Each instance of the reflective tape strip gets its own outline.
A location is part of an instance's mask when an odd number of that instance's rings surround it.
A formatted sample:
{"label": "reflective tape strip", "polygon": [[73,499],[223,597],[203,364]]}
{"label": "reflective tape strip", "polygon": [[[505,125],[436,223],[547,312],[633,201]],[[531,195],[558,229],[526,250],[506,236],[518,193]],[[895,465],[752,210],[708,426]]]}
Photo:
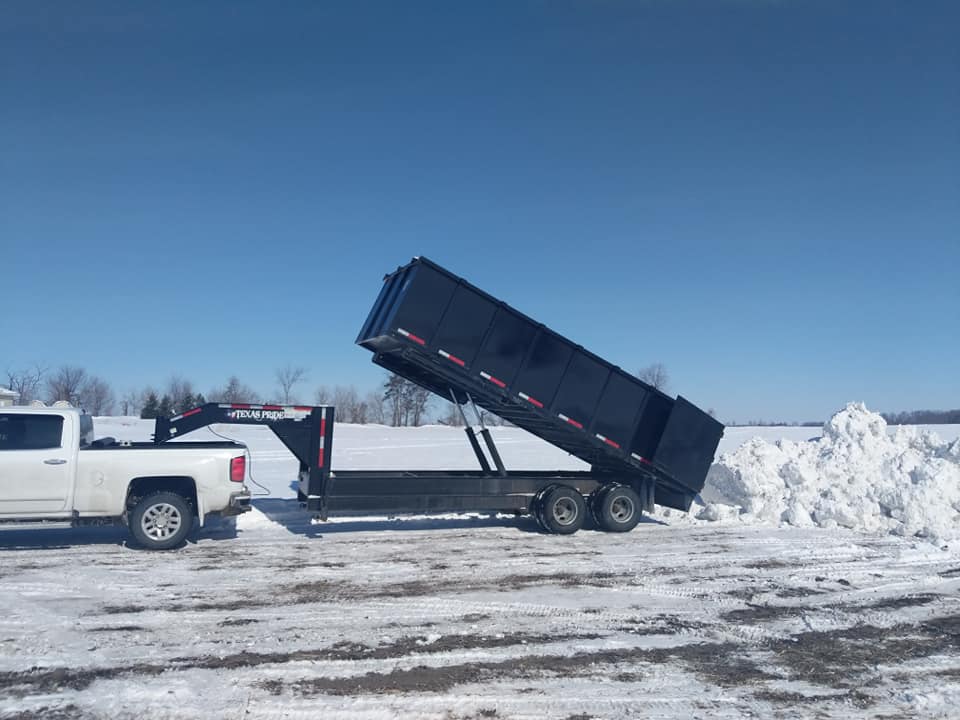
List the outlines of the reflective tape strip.
{"label": "reflective tape strip", "polygon": [[651,464],[650,461],[643,457],[635,453],[631,453],[631,457],[643,463],[650,464]]}
{"label": "reflective tape strip", "polygon": [[318,467],[324,467],[325,449],[325,444],[326,422],[327,410],[325,406],[321,412],[320,431],[318,461]]}
{"label": "reflective tape strip", "polygon": [[402,328],[398,328],[397,332],[401,335],[421,345],[425,345],[426,344],[425,340]]}
{"label": "reflective tape strip", "polygon": [[493,376],[488,373],[481,371],[480,376],[485,379],[502,388],[506,388],[506,383]]}
{"label": "reflective tape strip", "polygon": [[596,434],[596,437],[605,443],[615,448],[619,449],[620,445],[614,441],[600,434]]}
{"label": "reflective tape strip", "polygon": [[438,354],[443,357],[461,366],[461,367],[465,366],[465,361],[441,349],[442,350],[438,350]]}
{"label": "reflective tape strip", "polygon": [[518,393],[518,395],[521,398],[540,408],[544,407],[543,403],[528,395],[522,392]]}
{"label": "reflective tape strip", "polygon": [[583,429],[583,425],[577,421],[572,419],[565,415],[561,413],[562,414],[558,414],[558,417],[569,424],[570,424],[579,429]]}

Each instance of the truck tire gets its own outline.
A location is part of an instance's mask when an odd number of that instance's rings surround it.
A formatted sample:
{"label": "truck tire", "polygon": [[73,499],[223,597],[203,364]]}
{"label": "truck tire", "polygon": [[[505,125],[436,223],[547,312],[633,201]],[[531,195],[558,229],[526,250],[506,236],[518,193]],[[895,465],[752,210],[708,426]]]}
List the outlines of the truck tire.
{"label": "truck tire", "polygon": [[573,488],[565,486],[559,486],[546,493],[543,499],[541,512],[544,527],[550,532],[556,534],[573,534],[582,527],[586,519],[587,510],[586,502],[581,494]]}
{"label": "truck tire", "polygon": [[633,529],[638,523],[641,517],[642,508],[640,498],[632,488],[624,485],[614,485],[605,491],[600,497],[597,507],[597,513],[600,526],[605,530],[612,532],[627,532]]}
{"label": "truck tire", "polygon": [[162,491],[158,491],[141,498],[134,507],[129,516],[129,525],[131,533],[136,541],[146,549],[155,550],[163,550],[175,547],[184,542],[191,532],[194,524],[193,510],[186,498],[177,493]]}

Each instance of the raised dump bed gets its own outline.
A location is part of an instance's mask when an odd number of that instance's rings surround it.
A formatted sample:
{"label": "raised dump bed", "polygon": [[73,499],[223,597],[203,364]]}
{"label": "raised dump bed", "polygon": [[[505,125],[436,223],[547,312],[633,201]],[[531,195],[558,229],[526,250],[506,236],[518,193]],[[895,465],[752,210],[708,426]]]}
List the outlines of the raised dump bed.
{"label": "raised dump bed", "polygon": [[373,352],[377,364],[448,399],[465,402],[472,398],[478,405],[591,464],[595,477],[626,481],[640,477],[655,479],[655,501],[662,505],[686,510],[702,487],[723,431],[723,425],[682,397],[674,399],[532,319],[429,260],[419,257],[385,277],[383,287],[356,341]]}

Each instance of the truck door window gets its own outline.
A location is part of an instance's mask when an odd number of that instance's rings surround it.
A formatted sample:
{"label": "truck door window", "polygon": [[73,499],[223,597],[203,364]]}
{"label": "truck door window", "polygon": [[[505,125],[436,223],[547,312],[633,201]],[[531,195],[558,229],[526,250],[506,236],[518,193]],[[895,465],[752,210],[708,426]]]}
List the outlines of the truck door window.
{"label": "truck door window", "polygon": [[61,447],[63,416],[54,415],[0,414],[0,451],[7,450],[31,450],[57,448]]}

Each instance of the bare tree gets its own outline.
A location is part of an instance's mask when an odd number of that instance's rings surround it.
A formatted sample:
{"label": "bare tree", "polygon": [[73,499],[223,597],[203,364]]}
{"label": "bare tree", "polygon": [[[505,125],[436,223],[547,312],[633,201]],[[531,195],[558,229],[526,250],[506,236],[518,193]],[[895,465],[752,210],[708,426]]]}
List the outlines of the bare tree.
{"label": "bare tree", "polygon": [[669,381],[668,371],[662,363],[658,362],[641,369],[637,374],[638,378],[657,389],[663,391],[667,388]]}
{"label": "bare tree", "polygon": [[440,423],[454,427],[461,427],[464,425],[462,413],[455,404],[449,401],[446,412],[440,419]]}
{"label": "bare tree", "polygon": [[315,403],[318,405],[324,405],[331,404],[332,394],[330,388],[326,386],[321,386],[316,389],[314,397]]}
{"label": "bare tree", "polygon": [[385,415],[389,425],[395,427],[402,426],[404,419],[404,409],[406,402],[404,395],[406,390],[403,378],[394,374],[390,374],[384,383],[383,388],[383,403],[386,409]]}
{"label": "bare tree", "polygon": [[80,405],[81,395],[88,378],[86,370],[77,366],[60,366],[56,372],[47,378],[47,397],[50,402],[64,401],[74,405]]}
{"label": "bare tree", "polygon": [[215,388],[209,393],[211,401],[235,403],[260,403],[260,397],[253,389],[245,385],[235,376],[231,376],[228,380],[226,386],[222,388]]}
{"label": "bare tree", "polygon": [[39,391],[46,369],[37,364],[31,368],[19,371],[7,370],[7,387],[18,394],[18,402],[22,405],[29,405],[33,400],[38,399]]}
{"label": "bare tree", "polygon": [[411,387],[409,391],[410,417],[410,424],[414,426],[419,426],[424,423],[427,409],[432,398],[432,392],[414,383],[410,383]]}
{"label": "bare tree", "polygon": [[81,407],[91,415],[102,416],[112,414],[114,407],[114,394],[108,383],[99,377],[91,376],[82,388],[79,399]]}
{"label": "bare tree", "polygon": [[125,416],[138,416],[143,405],[143,399],[146,394],[133,390],[128,390],[120,400],[121,414]]}
{"label": "bare tree", "polygon": [[173,375],[169,380],[167,386],[166,394],[170,399],[171,409],[179,413],[191,409],[194,405],[196,396],[191,382],[177,375]]}
{"label": "bare tree", "polygon": [[294,404],[298,401],[293,394],[293,388],[298,384],[306,379],[307,372],[305,368],[288,364],[287,365],[275,371],[275,376],[281,391],[281,398],[282,404],[287,405]]}
{"label": "bare tree", "polygon": [[350,423],[354,423],[358,422],[357,415],[359,400],[356,388],[352,386],[338,386],[334,389],[333,404],[336,409],[336,415],[341,422]]}
{"label": "bare tree", "polygon": [[430,391],[416,384],[397,375],[390,374],[384,384],[382,399],[385,410],[385,415],[391,425],[396,426],[412,426],[420,425],[425,419],[432,395]]}
{"label": "bare tree", "polygon": [[364,401],[366,405],[367,415],[367,422],[378,424],[385,424],[385,410],[383,398],[381,394],[375,391],[371,391],[365,396]]}

